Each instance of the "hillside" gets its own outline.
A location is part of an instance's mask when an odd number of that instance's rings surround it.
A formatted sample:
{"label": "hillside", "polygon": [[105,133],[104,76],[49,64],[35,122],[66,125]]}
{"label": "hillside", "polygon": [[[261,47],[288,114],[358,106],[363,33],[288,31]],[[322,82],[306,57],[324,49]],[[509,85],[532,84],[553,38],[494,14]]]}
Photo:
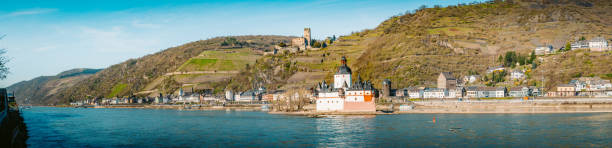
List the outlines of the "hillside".
{"label": "hillside", "polygon": [[[212,75],[217,71],[238,71],[245,66],[248,62],[254,62],[257,55],[261,56],[262,52],[270,50],[280,42],[288,43],[291,37],[279,36],[237,36],[235,37],[221,37],[197,41],[185,44],[180,46],[169,48],[160,52],[127,61],[111,66],[96,74],[59,93],[57,99],[64,103],[70,101],[78,99],[98,97],[120,97],[132,95],[154,95],[159,92],[164,93],[172,93],[187,82],[179,79],[199,79],[196,77],[209,74],[205,72],[212,72]],[[220,56],[215,54],[211,55],[206,53],[224,52],[222,51],[234,52],[253,59],[233,59],[222,57],[209,57],[212,56]],[[195,74],[185,73],[180,72],[192,72]]]}
{"label": "hillside", "polygon": [[[383,79],[387,78],[393,80],[393,87],[422,86],[434,86],[436,78],[440,72],[451,71],[458,77],[473,73],[484,74],[487,67],[501,65],[497,58],[510,50],[523,55],[529,55],[536,46],[551,45],[556,49],[563,47],[566,43],[574,41],[581,37],[591,38],[601,36],[608,39],[612,37],[612,19],[608,19],[612,16],[612,1],[558,1],[526,1],[478,3],[467,5],[420,9],[414,12],[392,17],[373,29],[354,33],[348,36],[341,37],[337,43],[323,50],[309,52],[297,59],[309,71],[323,70],[329,82],[334,67],[338,65],[338,58],[342,55],[348,56],[349,63],[353,68],[354,75],[360,74],[364,78],[372,80],[379,88]],[[600,53],[585,54],[579,51],[574,51],[565,53],[547,56],[541,56],[537,64],[542,66],[531,71],[535,74],[545,73],[546,88],[558,84],[567,82],[579,72],[584,76],[595,75],[599,76],[612,73],[609,53]],[[529,85],[535,85],[542,86],[541,77],[528,77]],[[306,83],[302,86],[312,86],[313,83]],[[323,58],[322,53],[332,53]]]}
{"label": "hillside", "polygon": [[81,69],[74,69],[62,72],[54,76],[42,76],[35,78],[31,80],[19,82],[12,85],[7,88],[10,92],[14,92],[18,98],[24,98],[18,100],[20,104],[23,104],[26,98],[28,98],[30,104],[39,104],[44,105],[52,101],[46,98],[51,98],[59,92],[64,89],[68,88],[72,86],[78,82],[85,79],[98,72],[102,69]]}
{"label": "hillside", "polygon": [[[463,4],[458,6],[423,8],[401,15],[391,17],[375,28],[365,30],[341,37],[326,48],[294,53],[283,53],[275,55],[263,55],[263,51],[269,51],[279,42],[289,43],[291,37],[277,36],[251,36],[221,37],[189,43],[153,54],[130,60],[114,65],[61,91],[47,102],[66,102],[77,99],[97,97],[147,96],[176,93],[179,88],[213,89],[219,94],[226,89],[241,91],[250,89],[255,85],[264,86],[271,90],[279,89],[310,88],[324,79],[329,82],[338,65],[340,57],[346,56],[355,76],[360,75],[367,80],[371,80],[379,89],[383,79],[391,79],[394,88],[413,86],[434,86],[439,72],[452,72],[458,77],[473,74],[485,75],[486,68],[504,64],[503,57],[511,52],[523,57],[530,55],[535,47],[549,45],[557,49],[582,37],[590,39],[596,37],[612,38],[612,11],[612,2],[601,0],[533,0],[509,1]],[[611,59],[610,52],[594,52],[583,50],[574,50],[545,56],[541,56],[513,68],[527,71],[525,81],[484,82],[476,85],[519,86],[543,86],[550,88],[557,84],[566,83],[572,78],[580,76],[600,76],[607,79],[612,79]]]}

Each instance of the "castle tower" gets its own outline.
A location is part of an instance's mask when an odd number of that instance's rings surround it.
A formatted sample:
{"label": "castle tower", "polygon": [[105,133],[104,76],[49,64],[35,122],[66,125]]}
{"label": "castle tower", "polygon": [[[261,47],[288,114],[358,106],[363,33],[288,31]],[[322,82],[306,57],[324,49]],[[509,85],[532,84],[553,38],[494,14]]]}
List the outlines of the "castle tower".
{"label": "castle tower", "polygon": [[388,79],[384,79],[382,85],[383,85],[382,92],[383,96],[387,97],[391,96],[391,81]]}
{"label": "castle tower", "polygon": [[350,88],[352,83],[351,82],[351,76],[352,72],[350,68],[347,66],[346,61],[346,57],[343,56],[341,60],[341,65],[342,66],[338,67],[338,70],[334,76],[334,88],[342,88],[344,84],[348,88]]}
{"label": "castle tower", "polygon": [[311,44],[312,44],[311,39],[311,32],[310,28],[304,28],[304,37],[306,41],[306,47],[310,48]]}

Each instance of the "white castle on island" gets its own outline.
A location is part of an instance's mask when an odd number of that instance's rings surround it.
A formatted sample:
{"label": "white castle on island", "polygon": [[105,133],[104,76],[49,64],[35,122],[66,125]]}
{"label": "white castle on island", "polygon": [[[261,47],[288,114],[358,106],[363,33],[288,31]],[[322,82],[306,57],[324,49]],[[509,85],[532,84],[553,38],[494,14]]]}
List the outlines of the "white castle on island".
{"label": "white castle on island", "polygon": [[370,81],[362,81],[360,75],[354,83],[351,76],[352,72],[346,63],[346,59],[343,55],[341,62],[342,64],[334,76],[334,80],[333,87],[329,85],[324,81],[318,84],[317,89],[318,95],[316,98],[316,110],[319,112],[339,111],[346,112],[375,112],[376,110],[375,106],[374,89]]}

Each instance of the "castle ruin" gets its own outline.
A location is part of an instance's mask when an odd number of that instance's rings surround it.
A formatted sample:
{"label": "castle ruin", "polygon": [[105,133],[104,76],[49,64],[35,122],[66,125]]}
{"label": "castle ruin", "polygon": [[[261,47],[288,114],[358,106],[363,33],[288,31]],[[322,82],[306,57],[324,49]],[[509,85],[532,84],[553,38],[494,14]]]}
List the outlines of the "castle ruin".
{"label": "castle ruin", "polygon": [[292,39],[292,43],[291,41],[293,47],[297,47],[299,51],[300,50],[307,49],[311,48],[312,42],[311,36],[311,32],[310,28],[304,28],[304,32],[303,37],[300,37]]}

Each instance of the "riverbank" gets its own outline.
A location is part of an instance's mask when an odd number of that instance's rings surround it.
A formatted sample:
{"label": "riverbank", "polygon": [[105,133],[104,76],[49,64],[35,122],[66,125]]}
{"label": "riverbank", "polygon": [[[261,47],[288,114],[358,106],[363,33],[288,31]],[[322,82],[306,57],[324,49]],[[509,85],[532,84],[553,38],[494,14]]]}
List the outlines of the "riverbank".
{"label": "riverbank", "polygon": [[[400,104],[390,105],[391,104],[382,105],[377,105],[377,112],[318,112],[314,111],[314,104],[308,105],[308,111],[292,112],[285,112],[271,111],[267,113],[272,114],[294,115],[305,116],[348,115],[378,115],[401,114],[423,114],[432,113],[473,114],[483,113],[488,114],[493,113],[497,114],[504,113],[512,114],[523,113],[585,113],[608,112],[612,112],[612,98],[543,98],[534,100],[511,99],[497,100],[465,100],[461,101],[453,100],[437,100],[417,101],[409,103],[401,103],[405,105],[409,104],[413,108],[409,110],[400,110]],[[206,106],[190,105],[186,106],[180,105],[161,105],[139,104],[131,105],[112,105],[90,106],[92,108],[134,108],[157,109],[195,110],[222,110],[245,111],[263,111],[262,107],[265,104],[231,104],[223,106]]]}
{"label": "riverbank", "polygon": [[474,101],[424,101],[414,102],[414,109],[406,111],[400,111],[397,113],[582,113],[605,112],[612,112],[612,98],[548,98],[550,99],[527,100],[513,99],[515,100],[496,100]]}
{"label": "riverbank", "polygon": [[[541,114],[544,113],[587,113],[612,112],[612,98],[544,98],[546,99],[528,100],[515,99],[501,100],[483,100],[463,101],[433,100],[412,102],[410,110],[400,110],[398,105],[377,105],[377,112],[318,112],[314,111],[296,112],[269,112],[272,114],[297,115],[311,116],[326,115],[377,115],[400,114],[425,114],[434,113],[457,114],[512,114],[535,113]],[[391,113],[381,112],[383,111],[394,111]]]}
{"label": "riverbank", "polygon": [[243,104],[237,105],[215,106],[204,106],[190,105],[186,106],[180,105],[160,105],[140,104],[137,104],[133,105],[102,105],[91,107],[94,108],[133,108],[154,109],[165,109],[186,110],[228,110],[249,111],[253,111],[262,110],[262,104]]}

